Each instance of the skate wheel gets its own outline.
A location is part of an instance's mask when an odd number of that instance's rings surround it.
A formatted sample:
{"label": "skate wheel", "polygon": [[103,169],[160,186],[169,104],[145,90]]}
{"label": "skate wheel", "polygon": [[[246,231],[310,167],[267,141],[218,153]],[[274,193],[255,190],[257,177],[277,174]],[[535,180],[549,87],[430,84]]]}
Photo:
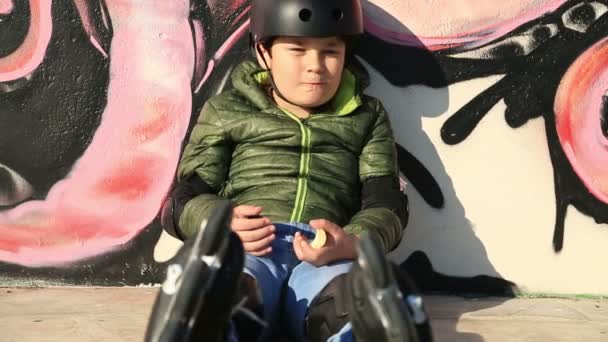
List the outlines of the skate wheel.
{"label": "skate wheel", "polygon": [[360,239],[358,263],[362,270],[369,275],[365,278],[372,280],[374,283],[376,288],[386,288],[392,280],[392,275],[383,252],[379,247],[374,236],[368,233],[363,233]]}

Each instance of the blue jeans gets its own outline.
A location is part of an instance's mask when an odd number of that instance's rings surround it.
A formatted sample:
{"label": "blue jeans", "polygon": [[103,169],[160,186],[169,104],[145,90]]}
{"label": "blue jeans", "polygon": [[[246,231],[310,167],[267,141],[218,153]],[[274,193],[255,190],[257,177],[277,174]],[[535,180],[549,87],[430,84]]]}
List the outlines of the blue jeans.
{"label": "blue jeans", "polygon": [[[352,261],[342,261],[319,267],[298,260],[295,254],[292,243],[295,233],[299,230],[307,239],[313,239],[316,231],[306,224],[296,222],[275,224],[276,228],[276,238],[272,243],[273,250],[268,256],[258,257],[246,254],[244,271],[256,279],[261,292],[264,309],[264,320],[270,324],[261,340],[264,341],[271,337],[278,329],[280,319],[282,333],[287,335],[296,341],[307,341],[304,329],[304,322],[310,303],[330,281],[340,274],[346,273],[352,268]],[[339,332],[328,340],[333,342],[342,341],[353,341],[349,323]]]}

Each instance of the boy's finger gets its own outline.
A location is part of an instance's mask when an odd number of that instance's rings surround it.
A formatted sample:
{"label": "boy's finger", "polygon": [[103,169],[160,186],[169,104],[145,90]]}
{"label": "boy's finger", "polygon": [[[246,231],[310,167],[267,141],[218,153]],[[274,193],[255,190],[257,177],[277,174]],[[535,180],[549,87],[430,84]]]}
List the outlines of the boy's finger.
{"label": "boy's finger", "polygon": [[242,242],[251,242],[260,240],[265,238],[273,234],[276,230],[274,226],[270,225],[271,226],[266,226],[262,228],[250,230],[243,230],[238,232],[239,237],[240,237]]}
{"label": "boy's finger", "polygon": [[233,212],[234,216],[239,217],[245,217],[256,216],[260,214],[262,210],[262,208],[260,207],[248,205],[239,205],[233,209]]}
{"label": "boy's finger", "polygon": [[313,228],[318,229],[322,229],[326,231],[328,233],[333,236],[339,235],[343,233],[343,228],[334,223],[328,220],[322,219],[314,219],[316,220],[311,220],[309,223]]}
{"label": "boy's finger", "polygon": [[303,252],[300,244],[300,240],[299,233],[296,233],[292,242],[294,249],[295,254],[296,252],[296,257],[301,261],[309,261],[309,260]]}
{"label": "boy's finger", "polygon": [[260,251],[255,251],[247,252],[250,254],[254,256],[265,256],[271,253],[272,251],[272,247],[269,247]]}
{"label": "boy's finger", "polygon": [[294,250],[298,248],[303,258],[302,260],[312,263],[316,261],[319,256],[319,252],[311,247],[309,243],[306,238],[305,238],[298,232],[294,238]]}
{"label": "boy's finger", "polygon": [[313,259],[317,259],[317,258],[319,254],[319,250],[315,249],[312,248],[307,240],[303,238],[299,241],[299,244],[302,252],[306,255],[310,256]]}
{"label": "boy's finger", "polygon": [[267,226],[272,222],[267,218],[262,217],[260,218],[251,219],[247,218],[239,218],[233,219],[231,223],[231,227],[233,231],[242,231],[258,229]]}
{"label": "boy's finger", "polygon": [[273,234],[261,240],[250,242],[244,242],[243,245],[244,249],[248,252],[253,251],[257,251],[268,248],[271,244],[274,239],[275,239],[275,235]]}

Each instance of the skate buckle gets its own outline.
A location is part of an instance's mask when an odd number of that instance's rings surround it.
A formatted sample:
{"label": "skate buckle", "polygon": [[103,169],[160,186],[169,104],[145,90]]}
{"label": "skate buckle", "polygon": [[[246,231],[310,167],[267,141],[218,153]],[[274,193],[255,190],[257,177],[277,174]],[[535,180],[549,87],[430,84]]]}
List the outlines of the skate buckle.
{"label": "skate buckle", "polygon": [[182,274],[183,274],[183,267],[179,264],[170,264],[167,269],[167,275],[166,279],[163,283],[161,288],[163,292],[168,295],[172,295],[176,293],[179,288]]}

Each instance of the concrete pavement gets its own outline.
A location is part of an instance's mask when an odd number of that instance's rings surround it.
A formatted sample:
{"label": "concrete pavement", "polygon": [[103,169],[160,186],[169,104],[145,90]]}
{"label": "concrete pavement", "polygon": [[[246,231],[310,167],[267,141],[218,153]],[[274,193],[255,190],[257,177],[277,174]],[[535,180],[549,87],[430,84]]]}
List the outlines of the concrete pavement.
{"label": "concrete pavement", "polygon": [[[0,288],[0,342],[34,342],[59,341],[63,342],[90,341],[142,341],[148,318],[158,288],[141,287],[135,288]],[[561,342],[568,341],[608,341],[608,300],[580,299],[522,299],[492,298],[470,299],[447,296],[427,296],[427,308],[431,317],[436,341],[494,342],[543,341]]]}

